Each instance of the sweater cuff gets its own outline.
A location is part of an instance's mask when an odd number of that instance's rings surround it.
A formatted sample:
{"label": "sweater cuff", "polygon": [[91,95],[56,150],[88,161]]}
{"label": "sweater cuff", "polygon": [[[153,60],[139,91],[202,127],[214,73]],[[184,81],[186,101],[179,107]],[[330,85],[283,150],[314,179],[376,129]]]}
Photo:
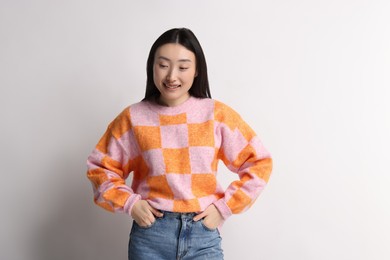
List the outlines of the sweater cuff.
{"label": "sweater cuff", "polygon": [[213,203],[218,210],[222,216],[224,220],[225,220],[232,215],[232,212],[226,203],[223,199],[221,199]]}
{"label": "sweater cuff", "polygon": [[138,194],[132,194],[128,199],[125,204],[124,207],[124,212],[130,216],[131,216],[131,212],[134,205],[137,201],[141,200],[141,196]]}

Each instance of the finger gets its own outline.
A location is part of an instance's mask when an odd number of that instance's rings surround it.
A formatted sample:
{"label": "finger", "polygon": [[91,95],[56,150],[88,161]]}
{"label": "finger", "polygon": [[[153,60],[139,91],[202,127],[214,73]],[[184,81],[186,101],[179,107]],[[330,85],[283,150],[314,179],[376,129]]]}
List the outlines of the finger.
{"label": "finger", "polygon": [[150,210],[154,216],[158,217],[162,217],[163,215],[163,213],[156,209],[152,207],[150,207]]}
{"label": "finger", "polygon": [[153,223],[154,222],[146,221],[148,222],[143,222],[145,223],[144,227],[150,227]]}
{"label": "finger", "polygon": [[154,215],[150,212],[146,213],[145,215],[141,216],[140,215],[139,221],[138,221],[141,226],[150,226],[155,220]]}
{"label": "finger", "polygon": [[193,218],[194,221],[198,221],[203,218],[207,215],[205,212],[203,212],[197,215]]}
{"label": "finger", "polygon": [[151,222],[152,223],[154,222],[155,218],[150,208],[148,206],[146,213],[145,211],[145,215],[144,218],[148,220],[147,221]]}
{"label": "finger", "polygon": [[160,217],[164,216],[163,215],[161,212],[150,205],[148,207],[149,212],[153,215],[153,217],[155,216]]}
{"label": "finger", "polygon": [[152,213],[150,217],[149,215],[149,222],[148,220],[150,226],[152,224],[155,222],[155,218],[153,214]]}
{"label": "finger", "polygon": [[142,227],[146,227],[151,225],[151,222],[147,219],[141,219],[135,222],[137,223],[137,224]]}

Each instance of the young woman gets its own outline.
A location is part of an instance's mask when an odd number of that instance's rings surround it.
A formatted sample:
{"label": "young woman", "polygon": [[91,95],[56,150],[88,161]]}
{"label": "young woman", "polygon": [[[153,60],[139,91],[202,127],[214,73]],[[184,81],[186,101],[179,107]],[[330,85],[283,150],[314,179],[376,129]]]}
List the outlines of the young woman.
{"label": "young woman", "polygon": [[[93,185],[95,203],[104,208],[113,212],[123,212],[130,215],[134,220],[131,232],[128,251],[129,259],[137,260],[164,259],[197,259],[218,260],[223,259],[220,235],[218,229],[229,216],[242,212],[249,208],[264,188],[271,174],[272,162],[270,155],[254,132],[233,109],[221,102],[211,99],[205,58],[201,46],[196,37],[189,29],[182,28],[168,30],[158,38],[151,48],[147,62],[147,82],[145,98],[141,101],[126,108],[113,120],[87,161],[88,171],[87,175]],[[216,178],[219,159],[232,171],[238,174],[238,180],[230,184],[226,190],[221,187]],[[134,174],[131,187],[124,183],[130,173]]]}

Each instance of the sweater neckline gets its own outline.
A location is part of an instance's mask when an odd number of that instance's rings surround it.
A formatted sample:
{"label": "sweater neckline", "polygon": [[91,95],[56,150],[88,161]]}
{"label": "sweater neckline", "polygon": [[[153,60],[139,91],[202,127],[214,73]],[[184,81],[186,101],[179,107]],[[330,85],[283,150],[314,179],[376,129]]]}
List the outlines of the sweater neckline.
{"label": "sweater neckline", "polygon": [[162,105],[154,101],[147,101],[147,105],[154,111],[158,113],[165,114],[176,114],[183,113],[189,110],[197,99],[196,97],[190,96],[189,98],[182,103],[176,106],[171,107]]}

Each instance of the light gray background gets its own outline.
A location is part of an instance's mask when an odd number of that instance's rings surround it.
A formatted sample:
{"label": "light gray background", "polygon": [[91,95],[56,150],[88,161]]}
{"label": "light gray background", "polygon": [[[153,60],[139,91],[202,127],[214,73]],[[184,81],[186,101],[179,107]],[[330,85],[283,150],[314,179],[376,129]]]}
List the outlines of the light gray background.
{"label": "light gray background", "polygon": [[[131,221],[128,216],[111,214],[93,204],[91,186],[85,175],[85,161],[110,121],[126,106],[143,98],[146,78],[146,60],[151,44],[162,32],[173,27],[189,27],[195,32],[203,46],[208,63],[212,95],[236,109],[257,132],[274,157],[275,167],[269,185],[257,202],[248,212],[230,218],[222,232],[226,259],[266,260],[390,259],[390,190],[390,134],[390,2],[386,0],[321,0],[223,1],[218,0],[178,1],[71,0],[65,1],[41,0],[0,0],[0,47],[1,185],[0,258],[10,260],[126,259],[128,238]],[[221,167],[220,179],[225,185],[235,178]]]}

